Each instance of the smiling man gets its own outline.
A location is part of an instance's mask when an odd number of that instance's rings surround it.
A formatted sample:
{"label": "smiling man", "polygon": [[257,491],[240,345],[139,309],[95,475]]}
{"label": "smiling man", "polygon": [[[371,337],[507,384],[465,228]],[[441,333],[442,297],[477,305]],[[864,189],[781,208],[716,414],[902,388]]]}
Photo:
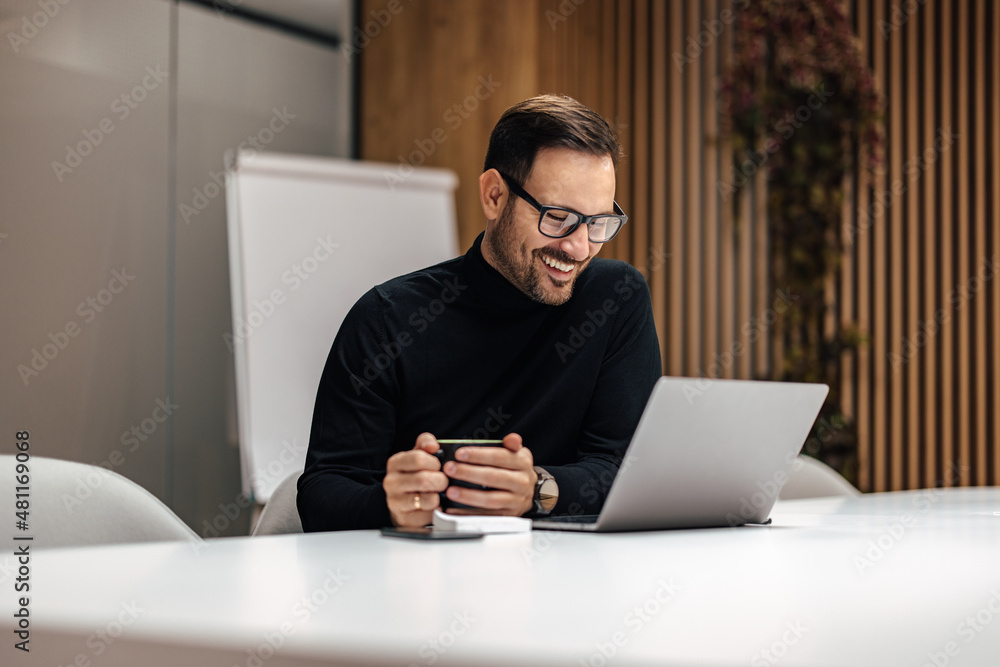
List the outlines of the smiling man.
{"label": "smiling man", "polygon": [[[524,101],[505,111],[492,132],[478,189],[487,227],[464,256],[392,280],[370,290],[353,306],[336,337],[319,385],[305,470],[298,483],[298,508],[305,531],[427,525],[439,503],[439,494],[473,509],[450,511],[521,516],[598,513],[662,366],[647,285],[638,270],[623,262],[594,258],[628,220],[614,199],[620,146],[607,123],[596,113],[569,97],[546,95]],[[443,468],[435,455],[439,438],[503,438],[503,447],[464,447]],[[454,479],[485,486],[488,491],[451,485]]]}

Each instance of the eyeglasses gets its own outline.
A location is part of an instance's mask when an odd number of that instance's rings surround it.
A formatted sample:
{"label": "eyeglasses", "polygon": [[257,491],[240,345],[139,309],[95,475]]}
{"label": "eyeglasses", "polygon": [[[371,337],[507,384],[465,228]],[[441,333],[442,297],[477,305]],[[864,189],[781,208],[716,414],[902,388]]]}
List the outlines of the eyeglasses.
{"label": "eyeglasses", "polygon": [[613,203],[615,214],[600,214],[588,216],[564,207],[542,205],[510,177],[499,172],[512,191],[540,213],[538,227],[542,234],[551,238],[562,238],[573,234],[581,224],[587,224],[589,241],[595,243],[605,243],[612,240],[629,218],[615,201]]}

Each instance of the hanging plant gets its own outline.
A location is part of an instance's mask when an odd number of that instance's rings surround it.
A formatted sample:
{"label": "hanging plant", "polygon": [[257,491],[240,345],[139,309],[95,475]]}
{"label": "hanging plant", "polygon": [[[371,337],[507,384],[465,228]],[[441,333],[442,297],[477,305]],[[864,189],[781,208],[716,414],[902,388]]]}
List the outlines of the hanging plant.
{"label": "hanging plant", "polygon": [[[746,4],[736,24],[733,57],[721,81],[723,124],[732,143],[736,178],[729,189],[732,194],[754,180],[746,176],[762,169],[766,175],[766,208],[770,248],[769,277],[773,289],[786,289],[800,298],[780,316],[770,334],[783,342],[784,358],[775,360],[774,379],[786,381],[826,382],[832,389],[804,451],[828,462],[856,483],[856,430],[839,409],[841,390],[837,362],[843,352],[857,347],[863,340],[855,328],[843,328],[831,336],[823,335],[826,313],[825,280],[838,269],[844,250],[841,225],[844,202],[843,180],[859,167],[873,171],[880,162],[883,137],[882,100],[842,4],[836,0],[771,0]],[[733,207],[738,207],[739,197],[732,196]]]}

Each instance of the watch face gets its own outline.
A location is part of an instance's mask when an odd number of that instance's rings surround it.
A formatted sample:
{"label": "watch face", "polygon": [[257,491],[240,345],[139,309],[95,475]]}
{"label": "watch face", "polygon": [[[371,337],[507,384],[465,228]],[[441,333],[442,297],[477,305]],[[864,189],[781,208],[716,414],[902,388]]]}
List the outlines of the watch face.
{"label": "watch face", "polygon": [[538,495],[538,500],[541,507],[544,512],[551,512],[554,508],[558,499],[558,487],[554,479],[550,478],[542,481]]}

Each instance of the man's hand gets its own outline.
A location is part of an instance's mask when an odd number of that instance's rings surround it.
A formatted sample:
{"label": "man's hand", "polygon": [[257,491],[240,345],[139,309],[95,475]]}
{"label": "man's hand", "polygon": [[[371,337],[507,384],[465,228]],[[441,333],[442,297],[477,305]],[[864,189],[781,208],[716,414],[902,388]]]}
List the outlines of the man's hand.
{"label": "man's hand", "polygon": [[419,527],[431,523],[434,509],[439,507],[439,495],[448,485],[448,479],[441,469],[440,461],[432,454],[440,449],[435,437],[431,433],[422,433],[417,437],[414,449],[396,453],[389,458],[387,464],[387,473],[383,481],[387,504],[394,526]]}
{"label": "man's hand", "polygon": [[450,500],[481,509],[472,510],[455,508],[446,511],[456,514],[484,514],[520,516],[532,509],[537,475],[533,468],[533,455],[523,444],[522,437],[515,433],[503,437],[503,447],[487,447],[465,446],[456,451],[456,461],[445,463],[444,474],[451,478],[490,487],[496,490],[486,491],[452,486],[447,489],[447,496]]}

